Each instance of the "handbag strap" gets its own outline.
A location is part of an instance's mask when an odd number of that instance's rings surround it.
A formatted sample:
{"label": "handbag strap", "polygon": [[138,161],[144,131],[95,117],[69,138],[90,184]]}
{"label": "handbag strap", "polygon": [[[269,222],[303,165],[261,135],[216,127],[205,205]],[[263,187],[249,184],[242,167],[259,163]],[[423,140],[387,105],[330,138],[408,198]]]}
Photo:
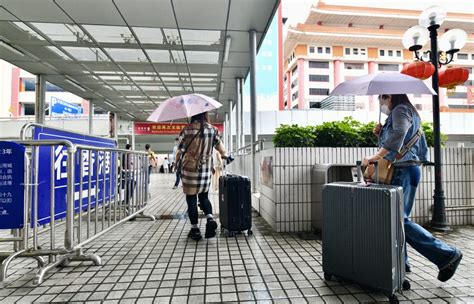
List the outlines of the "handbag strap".
{"label": "handbag strap", "polygon": [[397,154],[396,157],[396,159],[400,159],[404,157],[409,151],[417,142],[421,137],[422,137],[423,133],[421,125],[417,131],[407,143],[407,144],[404,145]]}

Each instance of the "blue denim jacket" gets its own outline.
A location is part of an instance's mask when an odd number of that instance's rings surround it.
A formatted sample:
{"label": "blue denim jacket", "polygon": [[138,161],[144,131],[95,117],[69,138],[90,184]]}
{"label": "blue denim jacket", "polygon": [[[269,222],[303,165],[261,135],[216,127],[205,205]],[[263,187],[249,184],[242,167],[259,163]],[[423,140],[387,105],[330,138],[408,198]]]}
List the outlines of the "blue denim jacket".
{"label": "blue denim jacket", "polygon": [[[381,131],[380,137],[379,146],[384,148],[390,151],[384,158],[393,162],[395,159],[398,152],[415,134],[420,127],[421,123],[421,119],[414,109],[408,105],[404,104],[400,104],[392,110],[385,123]],[[415,162],[419,163],[428,161],[428,147],[424,133],[421,138],[414,144],[408,153],[401,159],[396,161],[399,165],[408,164]]]}

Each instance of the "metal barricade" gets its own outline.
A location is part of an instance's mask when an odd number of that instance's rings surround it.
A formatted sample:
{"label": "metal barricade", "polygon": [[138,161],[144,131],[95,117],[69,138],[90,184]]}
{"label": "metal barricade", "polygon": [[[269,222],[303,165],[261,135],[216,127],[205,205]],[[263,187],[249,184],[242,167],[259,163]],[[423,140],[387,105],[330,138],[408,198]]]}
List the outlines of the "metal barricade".
{"label": "metal barricade", "polygon": [[[101,258],[95,254],[84,254],[83,249],[84,245],[101,236],[125,221],[139,217],[145,217],[155,220],[153,216],[144,214],[148,197],[148,158],[146,152],[139,152],[114,148],[102,148],[84,145],[78,145],[66,140],[25,140],[16,142],[26,147],[24,217],[24,224],[22,229],[11,230],[11,237],[0,238],[0,242],[12,244],[12,250],[0,253],[0,282],[6,278],[8,269],[12,261],[17,258],[35,258],[39,267],[34,284],[41,284],[47,272],[58,266],[65,266],[72,261],[92,261],[96,266],[101,264]],[[62,214],[57,212],[55,179],[56,175],[55,158],[59,151],[64,151],[66,164],[66,210]],[[42,161],[39,148],[49,148],[51,156],[50,164],[49,201],[45,200],[39,192],[40,186],[38,170]],[[38,210],[49,205],[49,222],[45,223],[45,218],[38,218]],[[79,172],[74,172],[77,164],[80,168]],[[43,257],[49,258],[47,263]]]}

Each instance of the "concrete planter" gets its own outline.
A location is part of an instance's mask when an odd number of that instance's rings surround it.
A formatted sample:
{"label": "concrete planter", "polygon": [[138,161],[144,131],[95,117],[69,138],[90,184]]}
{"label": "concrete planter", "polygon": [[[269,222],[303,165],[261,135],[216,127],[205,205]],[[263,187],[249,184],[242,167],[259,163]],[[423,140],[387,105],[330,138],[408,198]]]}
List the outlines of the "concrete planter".
{"label": "concrete planter", "polygon": [[[257,155],[260,165],[271,158],[272,170],[271,182],[268,181],[268,174],[266,174],[266,181],[262,184],[262,177],[258,179],[259,198],[253,201],[253,206],[270,225],[278,232],[303,232],[312,230],[312,214],[313,210],[312,191],[320,191],[320,187],[315,187],[312,181],[311,172],[313,165],[330,163],[337,164],[354,164],[364,156],[373,154],[376,150],[375,148],[275,148],[260,152]],[[448,220],[452,225],[459,225],[474,224],[474,168],[473,164],[474,148],[443,148],[443,180],[446,199],[446,205]],[[422,167],[422,179],[417,194],[416,201],[412,214],[412,219],[421,224],[428,222],[431,217],[432,198],[434,186],[434,171],[432,167]],[[250,175],[250,154],[238,158],[230,170],[238,174]],[[261,166],[260,177],[263,171],[268,170],[268,166]],[[434,159],[432,150],[430,159]]]}

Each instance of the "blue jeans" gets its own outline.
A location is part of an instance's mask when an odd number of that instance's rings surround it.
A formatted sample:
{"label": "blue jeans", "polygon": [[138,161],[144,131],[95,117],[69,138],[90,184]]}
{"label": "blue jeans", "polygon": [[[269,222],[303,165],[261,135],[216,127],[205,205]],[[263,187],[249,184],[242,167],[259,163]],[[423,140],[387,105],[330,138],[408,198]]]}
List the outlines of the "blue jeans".
{"label": "blue jeans", "polygon": [[174,186],[177,187],[178,187],[181,179],[181,169],[179,168],[177,168],[176,173],[176,178]]}
{"label": "blue jeans", "polygon": [[[425,257],[440,268],[446,266],[456,253],[456,248],[450,246],[438,239],[434,237],[431,233],[409,219],[410,214],[414,204],[415,196],[421,173],[419,166],[409,166],[405,167],[397,167],[395,173],[392,183],[394,185],[400,186],[403,188],[404,196],[404,217],[405,239],[408,244]],[[406,254],[406,261],[408,259]]]}

